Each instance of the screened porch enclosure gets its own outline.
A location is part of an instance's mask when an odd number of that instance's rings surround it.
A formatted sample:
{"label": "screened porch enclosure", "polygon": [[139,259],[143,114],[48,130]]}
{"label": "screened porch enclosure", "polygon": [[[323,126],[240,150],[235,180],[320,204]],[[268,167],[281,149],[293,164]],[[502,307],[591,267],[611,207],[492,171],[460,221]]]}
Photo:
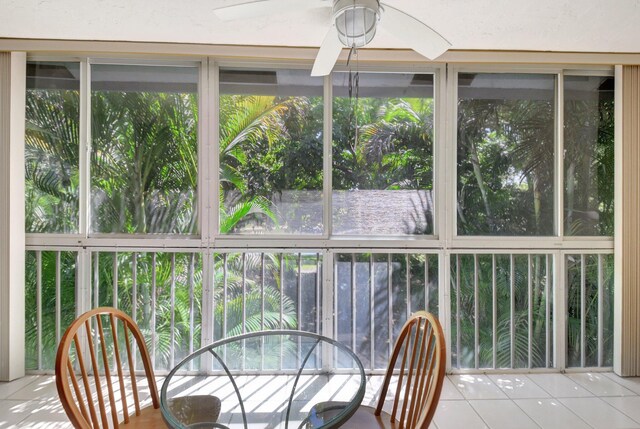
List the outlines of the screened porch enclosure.
{"label": "screened porch enclosure", "polygon": [[[166,373],[192,352],[223,337],[267,329],[299,329],[331,337],[353,349],[369,374],[383,373],[400,327],[411,313],[424,309],[438,316],[445,330],[449,372],[605,370],[613,366],[614,79],[610,68],[556,69],[474,65],[432,66],[408,70],[397,67],[367,67],[357,72],[341,69],[326,78],[310,77],[307,69],[271,63],[220,62],[215,58],[182,60],[69,57],[33,59],[27,64],[25,164],[26,202],[26,364],[29,372],[52,372],[57,344],[69,323],[80,313],[99,306],[115,306],[132,315],[143,331],[157,373]],[[188,371],[209,371],[205,361]]]}

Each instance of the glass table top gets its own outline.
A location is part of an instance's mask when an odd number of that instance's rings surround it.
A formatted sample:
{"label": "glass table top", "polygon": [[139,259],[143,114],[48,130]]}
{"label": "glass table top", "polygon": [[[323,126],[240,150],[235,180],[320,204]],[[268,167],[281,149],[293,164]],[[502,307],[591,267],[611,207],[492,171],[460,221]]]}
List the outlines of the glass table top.
{"label": "glass table top", "polygon": [[[281,330],[250,333],[218,341],[195,352],[178,364],[165,379],[161,391],[161,410],[166,423],[173,428],[293,428],[327,428],[338,427],[352,415],[361,403],[365,392],[365,377],[361,362],[349,348],[329,338],[302,331]],[[200,368],[207,368],[206,373],[193,371]]]}

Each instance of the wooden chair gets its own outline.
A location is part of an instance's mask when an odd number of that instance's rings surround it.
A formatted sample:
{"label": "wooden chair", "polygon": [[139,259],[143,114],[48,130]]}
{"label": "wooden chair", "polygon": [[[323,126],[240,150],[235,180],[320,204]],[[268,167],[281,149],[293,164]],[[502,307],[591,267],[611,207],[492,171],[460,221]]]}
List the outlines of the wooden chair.
{"label": "wooden chair", "polygon": [[[385,376],[376,408],[361,405],[347,422],[340,427],[344,429],[389,428],[400,429],[427,429],[431,422],[438,403],[444,379],[446,363],[445,338],[439,320],[429,313],[421,311],[413,314],[404,325],[394,347]],[[391,414],[384,412],[383,408],[394,372],[397,372],[397,381]],[[318,413],[323,415],[326,422],[332,413],[331,409],[340,409],[336,403],[327,402],[317,405]]]}
{"label": "wooden chair", "polygon": [[[57,390],[62,404],[68,417],[75,428],[89,429],[125,426],[129,428],[152,428],[165,426],[159,406],[158,392],[150,357],[140,330],[136,323],[125,313],[114,308],[102,307],[87,312],[79,317],[68,327],[58,347],[55,366]],[[181,398],[182,402],[191,401],[208,404],[199,408],[201,415],[195,417],[195,421],[215,421],[218,415],[210,415],[220,410],[220,400],[214,396],[201,395]],[[136,347],[139,352],[147,382],[152,406],[141,408],[140,394],[141,387],[137,384],[134,368],[136,357]],[[127,365],[130,378],[130,390],[125,384],[125,375]],[[130,410],[128,400],[132,396],[134,410]],[[112,378],[117,378],[117,385],[115,388]]]}

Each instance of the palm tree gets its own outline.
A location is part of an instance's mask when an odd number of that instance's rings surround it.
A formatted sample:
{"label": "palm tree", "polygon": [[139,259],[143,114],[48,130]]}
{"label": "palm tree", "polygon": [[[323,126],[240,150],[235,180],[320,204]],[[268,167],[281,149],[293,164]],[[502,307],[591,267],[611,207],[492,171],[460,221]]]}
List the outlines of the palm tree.
{"label": "palm tree", "polygon": [[79,148],[79,91],[69,90],[48,90],[32,89],[27,92],[26,103],[25,146],[26,224],[26,232],[49,232],[72,233],[78,231],[78,198],[79,176],[78,170]]}
{"label": "palm tree", "polygon": [[134,92],[101,92],[95,91],[92,98],[92,196],[94,203],[93,230],[99,232],[154,233],[192,234],[196,232],[197,142],[197,101],[194,94],[181,94]]}

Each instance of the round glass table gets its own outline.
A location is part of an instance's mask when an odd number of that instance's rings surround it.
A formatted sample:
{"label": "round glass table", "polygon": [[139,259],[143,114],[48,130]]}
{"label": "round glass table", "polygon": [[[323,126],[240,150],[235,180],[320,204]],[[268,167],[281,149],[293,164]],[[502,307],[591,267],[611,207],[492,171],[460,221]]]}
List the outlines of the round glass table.
{"label": "round glass table", "polygon": [[288,330],[276,330],[250,333],[224,339],[202,348],[182,360],[167,376],[161,390],[161,411],[166,423],[172,428],[280,428],[337,428],[352,416],[362,401],[365,391],[365,377],[362,364],[354,353],[344,345],[329,338],[308,332]]}

